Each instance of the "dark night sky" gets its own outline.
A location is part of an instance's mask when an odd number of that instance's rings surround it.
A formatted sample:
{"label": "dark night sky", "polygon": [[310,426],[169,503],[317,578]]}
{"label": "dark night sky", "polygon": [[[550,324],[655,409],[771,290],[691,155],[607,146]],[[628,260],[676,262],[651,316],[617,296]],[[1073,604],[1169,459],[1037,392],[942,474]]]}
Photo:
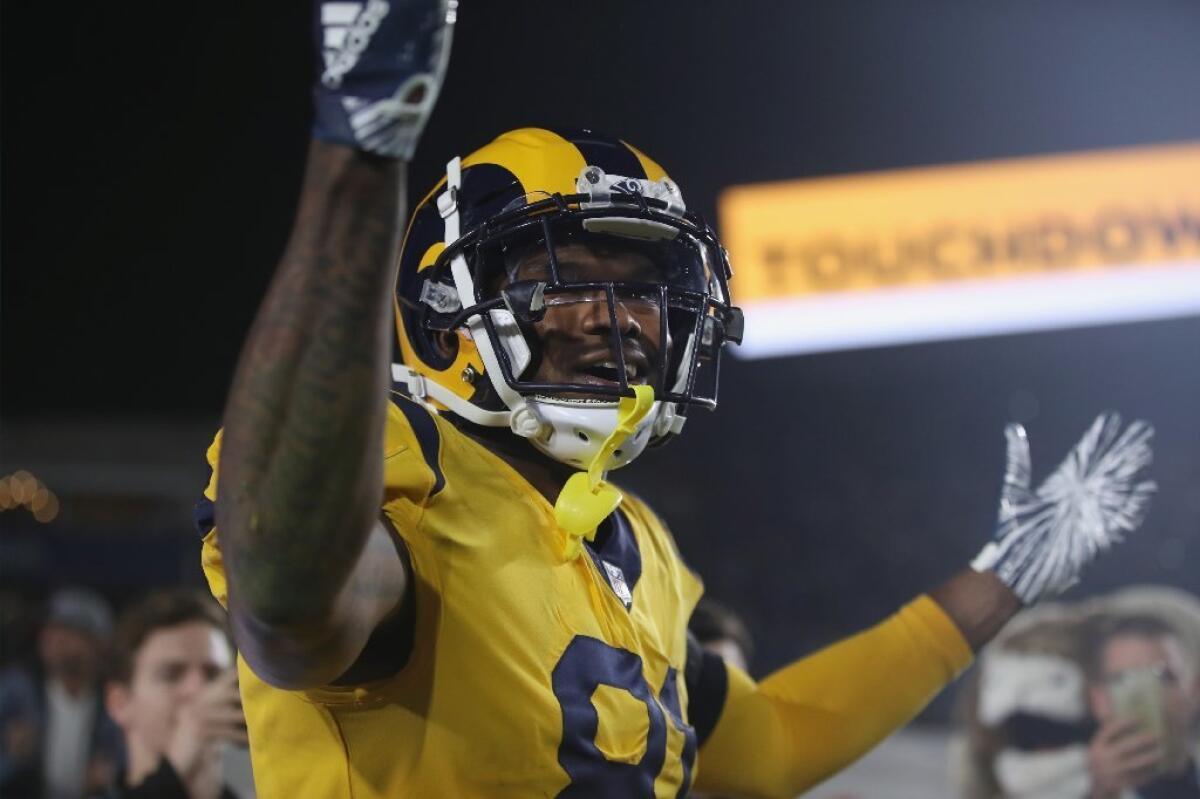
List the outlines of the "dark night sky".
{"label": "dark night sky", "polygon": [[[666,164],[693,205],[712,218],[720,188],[742,182],[1200,138],[1200,4],[1188,0],[1144,2],[765,2],[463,2],[448,83],[412,168],[412,194],[428,188],[449,156],[469,151],[504,129],[529,124],[595,127],[628,139]],[[0,409],[7,424],[58,415],[217,418],[237,351],[287,233],[305,149],[309,63],[306,11],[274,17],[263,4],[169,5],[147,14],[124,5],[23,3],[3,7],[3,221]],[[1153,578],[1200,590],[1200,378],[1196,355],[1200,318],[748,363],[729,362],[718,414],[693,420],[683,439],[633,467],[625,479],[657,503],[713,590],[747,613],[756,631],[787,631],[763,650],[766,664],[874,618],[973,555],[990,527],[1002,459],[1002,426],[1015,415],[1029,422],[1036,474],[1056,462],[1098,411],[1111,407],[1152,420],[1161,432],[1156,476],[1163,487],[1142,539],[1099,567],[1091,588]]]}

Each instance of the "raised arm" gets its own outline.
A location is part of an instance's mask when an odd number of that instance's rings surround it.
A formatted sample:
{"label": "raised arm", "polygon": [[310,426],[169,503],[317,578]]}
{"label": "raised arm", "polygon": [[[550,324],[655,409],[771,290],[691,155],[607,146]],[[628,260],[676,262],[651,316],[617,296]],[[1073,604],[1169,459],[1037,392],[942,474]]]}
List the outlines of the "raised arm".
{"label": "raised arm", "polygon": [[1008,429],[1008,460],[995,538],[965,570],[877,626],[791,664],[758,683],[708,656],[688,688],[694,702],[711,704],[693,715],[713,715],[711,702],[722,704],[718,719],[701,750],[696,785],[703,791],[748,796],[792,797],[844,768],[907,722],[970,662],[971,654],[989,641],[1020,608],[1074,585],[1088,561],[1138,527],[1154,484],[1136,479],[1150,460],[1151,428],[1138,421],[1122,430],[1116,415],[1100,416],[1060,467],[1036,490],[1031,488],[1028,444],[1023,430],[1015,426]]}
{"label": "raised arm", "polygon": [[[325,64],[315,91],[316,119],[299,206],[290,240],[243,349],[225,411],[217,522],[228,584],[228,605],[239,649],[258,675],[273,684],[294,688],[330,682],[354,663],[374,628],[399,606],[407,585],[404,561],[381,519],[383,426],[389,382],[389,334],[399,232],[402,223],[405,165],[437,92],[449,47],[448,6],[436,0],[404,0],[387,4],[367,3],[353,19],[331,19],[329,13],[347,4],[318,4],[317,39]],[[336,23],[342,31],[332,38],[323,29]]]}

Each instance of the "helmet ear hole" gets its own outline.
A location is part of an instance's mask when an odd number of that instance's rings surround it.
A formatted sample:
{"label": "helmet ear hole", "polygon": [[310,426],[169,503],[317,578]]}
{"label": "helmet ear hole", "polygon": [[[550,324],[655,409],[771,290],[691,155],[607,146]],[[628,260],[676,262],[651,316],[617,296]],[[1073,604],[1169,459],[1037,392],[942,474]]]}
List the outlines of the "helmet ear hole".
{"label": "helmet ear hole", "polygon": [[457,357],[459,346],[459,336],[454,331],[433,331],[431,335],[432,344],[438,355],[452,362]]}
{"label": "helmet ear hole", "polygon": [[576,428],[575,433],[578,438],[585,443],[590,442],[590,438],[587,433],[580,429]]}

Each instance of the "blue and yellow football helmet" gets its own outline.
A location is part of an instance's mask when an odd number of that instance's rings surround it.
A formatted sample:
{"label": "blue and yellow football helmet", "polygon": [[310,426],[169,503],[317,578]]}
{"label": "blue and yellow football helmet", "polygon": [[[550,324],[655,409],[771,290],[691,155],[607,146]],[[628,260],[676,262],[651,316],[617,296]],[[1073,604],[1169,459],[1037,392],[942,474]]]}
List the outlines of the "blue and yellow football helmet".
{"label": "blue and yellow football helmet", "polygon": [[[716,407],[720,353],[725,343],[742,339],[742,313],[729,302],[729,261],[712,228],[686,208],[680,189],[657,163],[627,143],[588,131],[556,132],[535,127],[509,131],[467,157],[450,160],[445,178],[417,205],[402,244],[396,302],[399,363],[392,369],[399,389],[441,410],[447,410],[474,424],[509,428],[555,459],[580,468],[589,462],[616,424],[618,399],[632,394],[631,384],[650,383],[656,399],[654,409],[604,466],[612,469],[632,461],[647,446],[681,431],[689,407]],[[538,376],[542,345],[537,326],[557,306],[588,301],[613,321],[606,327],[610,350],[575,381],[546,381]],[[644,323],[657,325],[655,350],[631,363],[616,315],[635,307]],[[584,266],[562,256],[578,245],[613,267]]]}

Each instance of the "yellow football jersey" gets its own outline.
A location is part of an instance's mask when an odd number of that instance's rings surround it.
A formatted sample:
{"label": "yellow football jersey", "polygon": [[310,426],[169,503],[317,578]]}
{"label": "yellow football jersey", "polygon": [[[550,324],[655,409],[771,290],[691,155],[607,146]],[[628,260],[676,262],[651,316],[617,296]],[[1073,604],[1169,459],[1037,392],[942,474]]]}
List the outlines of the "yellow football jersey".
{"label": "yellow football jersey", "polygon": [[[443,419],[402,397],[389,407],[385,436],[385,496],[382,508],[407,547],[415,580],[415,641],[407,664],[391,678],[356,686],[287,692],[264,683],[241,661],[241,687],[249,728],[256,783],[260,797],[528,797],[551,796],[675,797],[687,793],[696,756],[696,735],[687,723],[686,624],[703,587],[682,561],[665,526],[641,503],[629,495],[582,557],[566,562],[552,505],[508,464]],[[202,561],[212,592],[224,603],[226,587],[216,529],[205,535]],[[207,453],[215,472],[205,496],[215,501],[218,438]]]}

